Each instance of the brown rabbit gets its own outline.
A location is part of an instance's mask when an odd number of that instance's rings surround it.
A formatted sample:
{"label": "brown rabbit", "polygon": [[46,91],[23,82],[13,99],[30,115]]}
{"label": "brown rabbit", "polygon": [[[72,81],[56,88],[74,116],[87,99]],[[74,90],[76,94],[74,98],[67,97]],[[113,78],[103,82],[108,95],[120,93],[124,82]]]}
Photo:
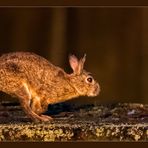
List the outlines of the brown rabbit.
{"label": "brown rabbit", "polygon": [[48,104],[52,104],[65,101],[80,96],[98,96],[100,89],[99,85],[88,72],[86,72],[83,68],[86,56],[79,60],[73,55],[69,56],[69,62],[73,72],[72,74],[68,74],[62,69],[58,67],[53,65],[48,61],[42,57],[30,52],[15,52],[11,53],[5,54],[0,57],[0,90],[8,94],[18,97],[22,107],[27,115],[34,121],[49,121],[52,119],[50,116],[42,115],[43,112],[47,110]]}

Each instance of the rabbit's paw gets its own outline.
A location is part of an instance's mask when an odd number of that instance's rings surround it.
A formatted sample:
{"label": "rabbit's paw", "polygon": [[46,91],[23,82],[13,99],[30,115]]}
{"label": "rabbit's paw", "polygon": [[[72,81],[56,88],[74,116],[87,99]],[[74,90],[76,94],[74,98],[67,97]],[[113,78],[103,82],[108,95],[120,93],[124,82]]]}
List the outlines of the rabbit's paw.
{"label": "rabbit's paw", "polygon": [[40,117],[41,121],[45,122],[52,121],[54,119],[52,117],[45,115],[40,115]]}

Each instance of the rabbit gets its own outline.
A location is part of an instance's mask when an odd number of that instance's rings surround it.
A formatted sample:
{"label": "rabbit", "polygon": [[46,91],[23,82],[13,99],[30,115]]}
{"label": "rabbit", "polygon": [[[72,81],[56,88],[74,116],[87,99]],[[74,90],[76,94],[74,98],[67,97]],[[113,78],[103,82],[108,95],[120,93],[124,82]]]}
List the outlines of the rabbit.
{"label": "rabbit", "polygon": [[69,55],[69,62],[71,67],[73,71],[71,74],[66,73],[63,69],[54,65],[44,58],[34,53],[30,52],[23,52],[12,52],[3,54],[0,58],[0,91],[16,97],[18,98],[21,106],[28,117],[34,122],[47,122],[52,120],[53,118],[47,115],[41,114],[46,111],[49,104],[53,104],[66,101],[80,96],[97,96],[100,91],[100,86],[98,82],[93,78],[91,74],[83,69],[86,58],[86,54],[80,60],[74,55]]}

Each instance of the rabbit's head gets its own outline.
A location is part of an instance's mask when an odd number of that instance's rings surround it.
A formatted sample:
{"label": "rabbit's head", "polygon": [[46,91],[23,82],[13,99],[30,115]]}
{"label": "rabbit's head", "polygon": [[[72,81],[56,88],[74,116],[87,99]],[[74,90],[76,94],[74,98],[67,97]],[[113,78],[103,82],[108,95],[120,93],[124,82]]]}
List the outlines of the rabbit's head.
{"label": "rabbit's head", "polygon": [[70,78],[71,84],[75,89],[79,95],[83,96],[87,95],[85,96],[96,96],[98,95],[100,91],[100,87],[98,83],[98,82],[95,81],[91,74],[83,69],[84,64],[86,59],[86,55],[84,55],[84,57],[79,60],[78,60],[76,56],[72,55],[70,55],[69,58],[69,62],[71,67],[73,71],[73,72],[74,73],[70,74]]}

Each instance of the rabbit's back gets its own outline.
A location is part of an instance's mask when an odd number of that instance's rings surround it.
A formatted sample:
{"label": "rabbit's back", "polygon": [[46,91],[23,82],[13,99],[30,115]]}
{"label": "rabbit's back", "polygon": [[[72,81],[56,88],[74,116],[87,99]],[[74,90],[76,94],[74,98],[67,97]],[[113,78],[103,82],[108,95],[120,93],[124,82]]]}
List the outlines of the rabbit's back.
{"label": "rabbit's back", "polygon": [[5,54],[0,57],[0,61],[1,65],[7,63],[15,63],[16,65],[20,65],[22,68],[27,65],[27,66],[31,67],[32,66],[34,67],[39,65],[45,67],[50,66],[51,68],[54,67],[51,63],[44,58],[40,56],[30,52],[15,52],[11,53]]}
{"label": "rabbit's back", "polygon": [[42,57],[37,55],[33,53],[27,52],[14,52],[16,53],[11,53],[5,54],[0,57],[0,90],[8,91],[6,92],[12,91],[18,87],[22,81],[27,81],[27,83],[35,87],[36,88],[41,87],[39,86],[47,81],[47,78],[49,82],[50,80],[50,79],[54,78],[59,68],[53,65],[48,61]]}

